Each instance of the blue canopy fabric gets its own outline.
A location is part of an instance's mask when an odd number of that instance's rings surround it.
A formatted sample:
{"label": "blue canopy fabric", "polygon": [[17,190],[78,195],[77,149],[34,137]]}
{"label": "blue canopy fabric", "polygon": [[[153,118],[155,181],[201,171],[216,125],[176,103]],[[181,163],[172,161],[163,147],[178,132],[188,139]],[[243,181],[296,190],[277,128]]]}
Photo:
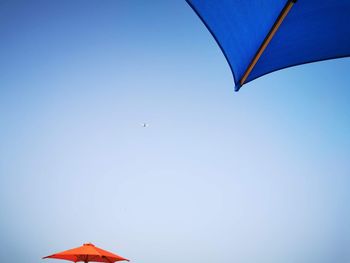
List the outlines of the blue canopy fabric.
{"label": "blue canopy fabric", "polygon": [[[350,0],[297,0],[293,5],[273,37],[249,74],[244,84],[266,74],[285,68],[311,62],[350,56]],[[261,46],[286,6],[292,0],[186,0],[201,19],[216,40],[227,60],[234,78],[236,92],[241,86],[240,81]]]}

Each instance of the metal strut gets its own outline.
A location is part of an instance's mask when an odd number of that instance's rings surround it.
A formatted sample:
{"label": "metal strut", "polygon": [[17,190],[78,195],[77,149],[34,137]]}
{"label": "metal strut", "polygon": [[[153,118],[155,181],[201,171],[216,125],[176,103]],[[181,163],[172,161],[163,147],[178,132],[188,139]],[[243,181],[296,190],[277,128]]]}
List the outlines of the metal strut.
{"label": "metal strut", "polygon": [[239,83],[240,84],[235,87],[235,91],[238,91],[245,82],[256,64],[266,48],[270,42],[280,26],[292,7],[297,1],[298,0],[289,0],[284,7],[281,12],[277,19],[262,43],[252,60],[244,73],[242,78],[240,79]]}

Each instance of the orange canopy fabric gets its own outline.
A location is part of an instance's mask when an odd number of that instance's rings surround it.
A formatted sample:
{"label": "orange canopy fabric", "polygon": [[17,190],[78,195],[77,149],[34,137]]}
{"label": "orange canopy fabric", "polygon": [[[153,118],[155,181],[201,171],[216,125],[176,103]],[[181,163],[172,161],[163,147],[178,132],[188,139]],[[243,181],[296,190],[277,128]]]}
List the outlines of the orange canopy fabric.
{"label": "orange canopy fabric", "polygon": [[47,258],[51,258],[67,260],[75,262],[80,262],[78,261],[87,262],[101,262],[112,263],[118,261],[129,261],[129,260],[120,256],[107,251],[97,247],[90,243],[86,243],[88,244],[83,244],[83,246],[75,248],[61,252],[48,256],[44,257],[43,259]]}

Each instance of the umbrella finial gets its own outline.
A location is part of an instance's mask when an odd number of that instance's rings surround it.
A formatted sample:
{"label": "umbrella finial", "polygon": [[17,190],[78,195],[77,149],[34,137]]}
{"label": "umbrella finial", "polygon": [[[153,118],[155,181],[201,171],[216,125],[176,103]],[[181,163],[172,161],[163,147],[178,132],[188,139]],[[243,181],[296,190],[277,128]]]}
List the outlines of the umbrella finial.
{"label": "umbrella finial", "polygon": [[94,244],[93,244],[89,242],[90,243],[84,243],[83,246],[94,246]]}

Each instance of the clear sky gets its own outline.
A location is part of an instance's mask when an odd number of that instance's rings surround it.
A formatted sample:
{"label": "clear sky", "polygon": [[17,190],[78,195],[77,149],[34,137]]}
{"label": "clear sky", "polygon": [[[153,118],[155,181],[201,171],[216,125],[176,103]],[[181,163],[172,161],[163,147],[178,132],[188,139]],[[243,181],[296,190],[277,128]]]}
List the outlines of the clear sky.
{"label": "clear sky", "polygon": [[251,82],[236,93],[228,64],[212,37],[188,5],[182,0],[135,1],[131,0],[98,1],[56,0],[28,1],[0,0],[0,262],[44,262],[40,257],[90,242],[128,258],[137,263],[345,263],[350,261],[350,71],[350,59],[342,59],[310,64],[279,71]]}

